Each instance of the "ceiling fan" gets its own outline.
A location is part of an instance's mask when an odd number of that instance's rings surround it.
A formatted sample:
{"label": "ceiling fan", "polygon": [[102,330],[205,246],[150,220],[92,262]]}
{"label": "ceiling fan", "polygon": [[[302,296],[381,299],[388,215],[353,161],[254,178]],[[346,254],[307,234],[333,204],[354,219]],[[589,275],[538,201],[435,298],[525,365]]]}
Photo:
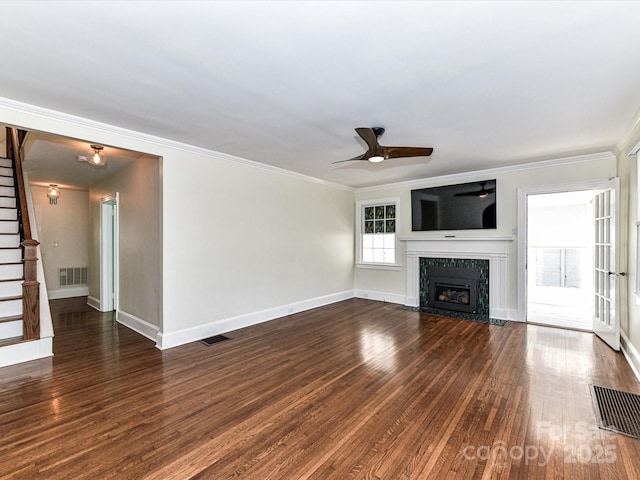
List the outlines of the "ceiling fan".
{"label": "ceiling fan", "polygon": [[430,156],[434,148],[409,147],[383,146],[378,143],[378,137],[384,133],[385,129],[381,127],[374,127],[372,128],[357,128],[355,129],[358,134],[368,145],[368,150],[362,155],[346,160],[337,161],[332,163],[339,163],[358,160],[366,160],[375,163],[381,162],[386,159],[410,157]]}
{"label": "ceiling fan", "polygon": [[495,192],[497,190],[494,188],[485,188],[487,181],[479,182],[477,183],[481,186],[481,190],[476,190],[465,192],[457,193],[453,196],[472,196],[480,198],[484,198],[490,194]]}

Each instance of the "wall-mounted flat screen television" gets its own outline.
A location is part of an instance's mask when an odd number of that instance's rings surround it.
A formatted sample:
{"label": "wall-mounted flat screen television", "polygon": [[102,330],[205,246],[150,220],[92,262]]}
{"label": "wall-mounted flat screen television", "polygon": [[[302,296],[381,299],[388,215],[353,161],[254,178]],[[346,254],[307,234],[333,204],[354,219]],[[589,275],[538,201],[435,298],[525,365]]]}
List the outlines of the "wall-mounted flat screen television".
{"label": "wall-mounted flat screen television", "polygon": [[497,229],[496,218],[496,180],[489,180],[411,190],[412,231],[456,230],[487,229]]}

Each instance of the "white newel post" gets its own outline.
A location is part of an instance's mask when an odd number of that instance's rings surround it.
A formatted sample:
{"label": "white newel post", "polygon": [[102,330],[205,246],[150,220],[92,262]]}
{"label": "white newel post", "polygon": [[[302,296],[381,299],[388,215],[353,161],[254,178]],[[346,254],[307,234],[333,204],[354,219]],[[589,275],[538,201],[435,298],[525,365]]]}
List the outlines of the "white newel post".
{"label": "white newel post", "polygon": [[420,258],[448,258],[489,260],[489,314],[491,318],[508,320],[507,289],[509,284],[507,263],[509,254],[510,244],[514,239],[513,237],[456,237],[452,238],[401,238],[406,244],[406,261],[407,283],[406,306],[419,307],[419,269]]}

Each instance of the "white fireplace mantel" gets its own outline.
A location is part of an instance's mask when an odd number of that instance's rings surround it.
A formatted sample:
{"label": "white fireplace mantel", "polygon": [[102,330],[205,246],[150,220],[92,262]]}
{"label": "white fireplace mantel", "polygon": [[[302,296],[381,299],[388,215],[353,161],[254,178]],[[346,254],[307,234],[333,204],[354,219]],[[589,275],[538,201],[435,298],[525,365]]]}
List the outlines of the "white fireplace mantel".
{"label": "white fireplace mantel", "polygon": [[407,289],[406,306],[419,307],[419,289],[420,279],[419,258],[442,258],[483,259],[489,261],[489,314],[491,318],[507,320],[508,316],[507,296],[508,276],[507,263],[511,244],[515,237],[449,237],[427,238],[406,237],[399,239],[406,243],[406,257]]}

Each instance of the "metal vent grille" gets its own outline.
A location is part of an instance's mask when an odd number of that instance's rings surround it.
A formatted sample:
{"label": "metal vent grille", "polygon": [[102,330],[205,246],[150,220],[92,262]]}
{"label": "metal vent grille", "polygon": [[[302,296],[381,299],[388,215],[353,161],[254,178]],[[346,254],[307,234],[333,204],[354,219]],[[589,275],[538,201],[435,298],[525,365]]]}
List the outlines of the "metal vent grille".
{"label": "metal vent grille", "polygon": [[59,268],[59,286],[62,287],[66,286],[87,285],[88,283],[88,267],[68,267],[64,268]]}
{"label": "metal vent grille", "polygon": [[595,385],[591,385],[592,396],[599,428],[623,434],[635,438],[640,438],[640,395],[611,389]]}

